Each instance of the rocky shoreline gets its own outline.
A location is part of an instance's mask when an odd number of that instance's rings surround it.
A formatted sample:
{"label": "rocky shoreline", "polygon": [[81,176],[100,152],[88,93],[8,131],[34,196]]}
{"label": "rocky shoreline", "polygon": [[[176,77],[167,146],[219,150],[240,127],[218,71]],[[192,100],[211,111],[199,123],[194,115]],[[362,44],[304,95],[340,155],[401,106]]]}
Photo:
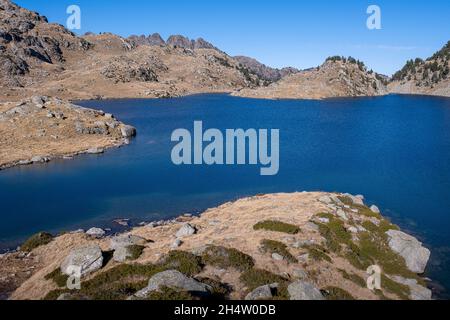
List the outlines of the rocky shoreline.
{"label": "rocky shoreline", "polygon": [[0,131],[1,135],[0,170],[2,170],[16,166],[22,166],[48,162],[54,159],[63,159],[67,160],[82,154],[100,154],[110,148],[118,147],[128,144],[130,139],[136,135],[136,129],[119,121],[112,115],[96,110],[81,107],[60,99],[43,96],[34,96],[29,99],[25,99],[18,102],[0,104]]}
{"label": "rocky shoreline", "polygon": [[[376,206],[366,207],[362,196],[314,192],[263,195],[238,200],[206,211],[198,217],[186,215],[167,221],[155,222],[136,227],[125,233],[108,236],[103,229],[93,228],[85,232],[80,230],[55,237],[42,233],[27,241],[19,251],[0,256],[0,292],[14,300],[30,299],[34,300],[47,299],[107,299],[202,299],[217,295],[222,299],[291,299],[295,300],[352,299],[373,300],[396,299],[429,300],[432,294],[422,276],[431,253],[417,239],[402,232],[382,216]],[[371,291],[366,287],[367,267],[376,264],[382,268],[382,290]],[[69,266],[79,266],[82,275],[81,290],[72,291],[65,288]]]}

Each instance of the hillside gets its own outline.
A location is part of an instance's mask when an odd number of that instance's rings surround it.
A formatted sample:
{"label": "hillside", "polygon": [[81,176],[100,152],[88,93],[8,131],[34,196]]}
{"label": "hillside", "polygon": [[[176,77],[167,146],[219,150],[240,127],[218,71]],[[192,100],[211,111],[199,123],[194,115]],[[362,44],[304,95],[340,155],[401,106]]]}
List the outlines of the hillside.
{"label": "hillside", "polygon": [[297,73],[301,70],[289,67],[278,69],[267,66],[252,58],[244,56],[235,56],[234,59],[236,60],[253,73],[255,74],[267,84],[278,81],[282,78],[286,76],[292,74]]}
{"label": "hillside", "polygon": [[445,46],[431,57],[425,60],[418,58],[414,60],[409,60],[401,70],[395,73],[389,86],[390,92],[408,94],[419,94],[445,96],[450,96],[450,40]]}
{"label": "hillside", "polygon": [[368,71],[363,63],[352,58],[345,58],[336,56],[328,58],[320,67],[287,76],[265,88],[245,89],[234,93],[234,95],[244,97],[274,99],[282,99],[286,98],[295,99],[320,99],[334,97],[375,96],[386,94],[386,80],[372,71]]}
{"label": "hillside", "polygon": [[[150,223],[122,235],[107,235],[100,229],[72,232],[53,238],[48,234],[42,233],[33,237],[22,246],[21,251],[0,256],[0,273],[8,275],[0,280],[0,294],[7,294],[12,299],[106,300],[201,299],[238,300],[243,299],[340,300],[359,299],[363,300],[400,299],[431,300],[431,291],[425,287],[426,283],[417,273],[422,273],[431,254],[418,240],[402,232],[379,214],[377,207],[368,208],[364,205],[362,196],[313,192],[264,195],[242,199],[208,210],[199,217],[183,216],[167,222]],[[81,290],[72,291],[65,289],[68,265],[82,266]],[[367,288],[367,267],[376,263],[383,269],[381,289],[373,291]],[[10,277],[13,272],[18,276]]]}

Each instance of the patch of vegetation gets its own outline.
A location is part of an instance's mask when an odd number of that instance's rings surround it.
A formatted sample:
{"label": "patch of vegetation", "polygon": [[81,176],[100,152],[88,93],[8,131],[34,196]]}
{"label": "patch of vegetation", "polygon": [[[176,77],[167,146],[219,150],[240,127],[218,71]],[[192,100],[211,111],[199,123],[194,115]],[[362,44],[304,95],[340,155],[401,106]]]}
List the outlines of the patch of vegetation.
{"label": "patch of vegetation", "polygon": [[57,268],[52,272],[46,275],[45,278],[47,280],[53,280],[55,284],[59,287],[66,287],[67,283],[67,281],[69,277],[61,272],[60,268]]}
{"label": "patch of vegetation", "polygon": [[202,260],[205,265],[211,265],[226,269],[231,267],[240,271],[245,271],[253,268],[254,264],[254,260],[252,257],[233,248],[228,248],[217,246],[209,246],[202,255]]}
{"label": "patch of vegetation", "polygon": [[348,292],[343,289],[336,287],[327,287],[322,290],[321,290],[323,294],[327,300],[355,300],[355,298]]}
{"label": "patch of vegetation", "polygon": [[211,292],[213,301],[214,300],[223,300],[227,298],[228,298],[229,294],[231,293],[232,289],[230,286],[219,281],[218,281],[208,278],[197,277],[196,280],[197,280],[202,283],[208,285],[212,287],[212,291]]}
{"label": "patch of vegetation", "polygon": [[131,255],[128,259],[129,260],[135,260],[139,258],[142,255],[144,248],[145,250],[145,246],[135,245],[131,245],[127,247]]}
{"label": "patch of vegetation", "polygon": [[240,277],[240,281],[247,287],[250,292],[257,288],[261,286],[277,283],[279,284],[279,288],[275,295],[281,298],[286,296],[287,292],[287,288],[288,280],[281,276],[265,270],[259,269],[253,269],[243,272]]}
{"label": "patch of vegetation", "polygon": [[338,196],[338,199],[345,205],[350,206],[351,209],[354,209],[358,210],[359,214],[365,216],[370,217],[374,217],[380,219],[382,219],[381,214],[373,212],[370,208],[364,205],[357,204],[353,203],[353,201],[350,197],[346,196]]}
{"label": "patch of vegetation", "polygon": [[264,230],[278,232],[290,234],[296,234],[300,232],[300,228],[294,225],[278,221],[268,220],[267,221],[263,221],[256,224],[253,228],[255,230]]}
{"label": "patch of vegetation", "polygon": [[351,281],[361,287],[365,288],[367,285],[367,281],[365,280],[361,277],[354,273],[350,274],[346,271],[341,269],[339,269],[339,271],[342,275],[344,279]]}
{"label": "patch of vegetation", "polygon": [[410,293],[410,288],[407,286],[396,282],[389,278],[383,274],[381,280],[381,287],[387,291],[398,296],[401,299],[405,300],[409,300]]}
{"label": "patch of vegetation", "polygon": [[146,300],[161,301],[184,301],[195,300],[194,298],[190,293],[182,291],[178,291],[174,289],[166,287],[163,287],[159,290],[150,292],[148,296],[147,295]]}
{"label": "patch of vegetation", "polygon": [[324,212],[326,213],[320,213],[316,215],[316,217],[321,218],[323,218],[331,220],[335,217],[333,214],[329,213]]}
{"label": "patch of vegetation", "polygon": [[262,250],[267,253],[273,254],[275,253],[280,255],[289,262],[293,263],[297,263],[298,261],[289,251],[286,244],[277,241],[265,239],[261,241]]}
{"label": "patch of vegetation", "polygon": [[315,245],[307,247],[310,258],[311,258],[315,261],[326,261],[330,263],[332,263],[332,259],[331,258],[328,254],[329,253],[326,249],[321,246]]}
{"label": "patch of vegetation", "polygon": [[28,252],[30,252],[35,249],[41,246],[45,245],[49,243],[53,240],[53,236],[49,233],[44,232],[40,232],[32,236],[27,240],[26,240],[24,244],[20,247],[21,251]]}
{"label": "patch of vegetation", "polygon": [[326,244],[328,249],[332,252],[338,253],[341,252],[343,243],[348,245],[351,241],[351,234],[347,231],[345,227],[344,222],[339,219],[332,217],[328,224],[318,224],[320,233],[326,240]]}
{"label": "patch of vegetation", "polygon": [[203,268],[202,261],[201,257],[199,257],[191,253],[183,251],[171,251],[168,256],[163,259],[162,265],[167,269],[174,269],[188,276],[193,276],[201,272]]}

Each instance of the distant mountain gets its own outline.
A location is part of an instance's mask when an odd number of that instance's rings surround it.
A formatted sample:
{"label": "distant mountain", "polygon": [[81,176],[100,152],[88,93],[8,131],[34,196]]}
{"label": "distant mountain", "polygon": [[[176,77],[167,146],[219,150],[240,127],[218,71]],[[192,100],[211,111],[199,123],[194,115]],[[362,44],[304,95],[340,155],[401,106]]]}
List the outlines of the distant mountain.
{"label": "distant mountain", "polygon": [[390,91],[398,93],[417,94],[426,94],[433,95],[450,96],[450,40],[444,47],[429,58],[425,60],[418,58],[414,60],[409,60],[404,67],[393,75],[392,80],[389,86]]}
{"label": "distant mountain", "polygon": [[270,82],[275,82],[286,76],[291,74],[298,73],[300,70],[291,67],[280,69],[269,67],[252,58],[244,56],[235,56],[234,59],[236,60],[253,73],[259,77],[267,82],[272,83]]}
{"label": "distant mountain", "polygon": [[200,49],[213,49],[219,51],[220,50],[202,38],[198,38],[197,40],[192,40],[184,36],[180,35],[171,35],[166,41],[157,33],[147,36],[143,35],[139,36],[133,35],[128,38],[129,41],[136,45],[162,46],[166,45],[176,47],[193,50]]}
{"label": "distant mountain", "polygon": [[277,99],[289,98],[296,99],[319,99],[333,97],[373,96],[386,94],[386,80],[381,76],[372,71],[368,71],[363,62],[350,57],[346,58],[337,56],[328,58],[320,67],[300,72],[286,76],[280,80],[264,88],[244,89],[234,94],[238,96],[258,98]]}

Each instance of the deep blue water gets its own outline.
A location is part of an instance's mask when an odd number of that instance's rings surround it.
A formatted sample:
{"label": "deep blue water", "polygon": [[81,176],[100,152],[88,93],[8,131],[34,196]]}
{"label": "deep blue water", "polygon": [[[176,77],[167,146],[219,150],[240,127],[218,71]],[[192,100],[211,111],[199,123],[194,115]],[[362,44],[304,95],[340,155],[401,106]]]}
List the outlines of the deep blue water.
{"label": "deep blue water", "polygon": [[[0,172],[0,247],[11,246],[30,234],[44,230],[53,232],[97,225],[108,226],[113,219],[127,217],[136,222],[172,217],[187,212],[199,212],[205,209],[242,196],[261,193],[321,190],[364,194],[368,202],[377,204],[395,222],[422,239],[433,251],[433,257],[427,275],[450,289],[450,145],[450,99],[445,98],[412,96],[390,96],[373,98],[335,99],[320,101],[271,101],[236,98],[225,95],[199,95],[167,100],[132,100],[86,101],[79,104],[113,113],[121,120],[137,127],[138,135],[129,146],[109,151],[103,155],[85,155],[69,161],[56,161],[43,165],[15,168]],[[205,128],[255,128],[280,129],[280,172],[276,177],[262,177],[259,173],[260,166],[201,166],[177,167],[172,164],[170,134],[177,128],[192,128],[194,120],[202,120]]]}

